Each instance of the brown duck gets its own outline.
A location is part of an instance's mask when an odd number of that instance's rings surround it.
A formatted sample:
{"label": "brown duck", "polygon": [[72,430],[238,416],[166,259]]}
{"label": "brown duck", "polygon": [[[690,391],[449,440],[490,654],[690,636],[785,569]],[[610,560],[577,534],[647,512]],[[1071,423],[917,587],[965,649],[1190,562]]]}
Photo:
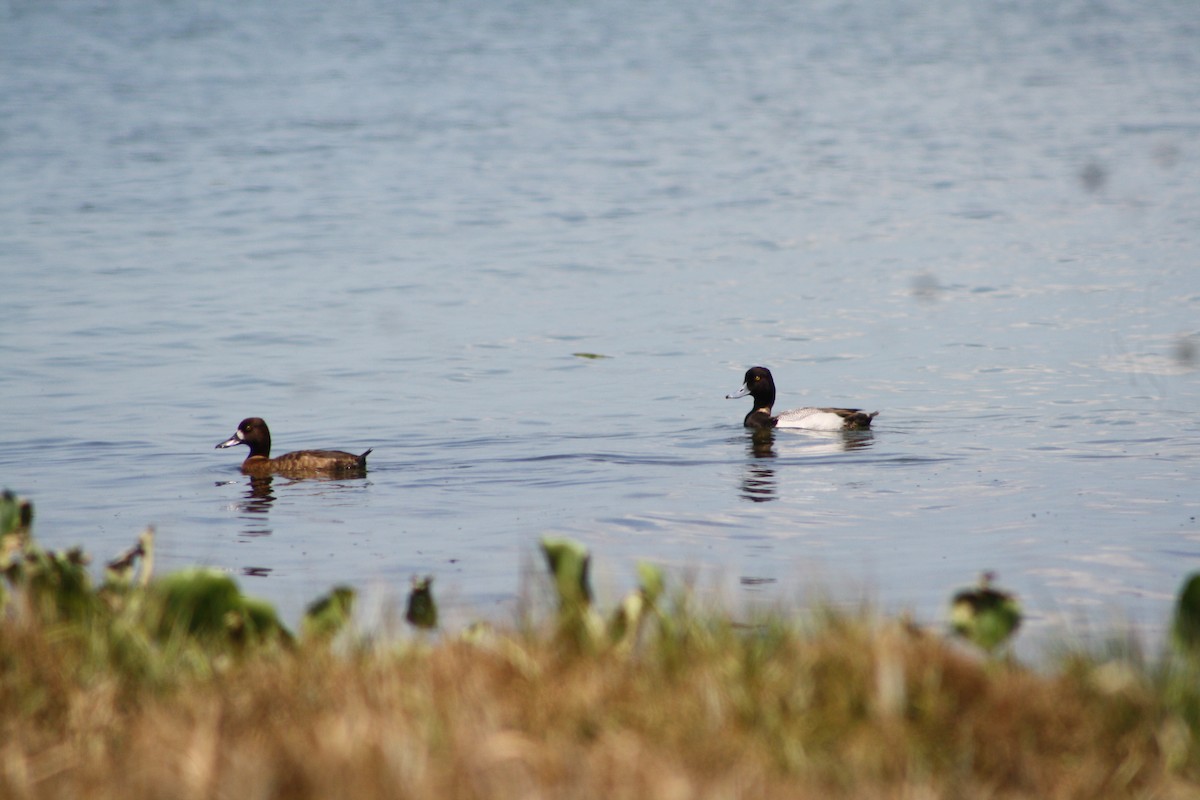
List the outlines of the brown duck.
{"label": "brown duck", "polygon": [[274,458],[270,458],[271,438],[267,424],[260,418],[247,418],[240,423],[232,437],[216,445],[217,449],[246,444],[251,450],[241,467],[242,473],[253,476],[262,476],[278,474],[288,477],[312,477],[323,476],[360,477],[366,474],[366,458],[373,451],[369,449],[360,455],[334,450],[306,450],[291,452]]}

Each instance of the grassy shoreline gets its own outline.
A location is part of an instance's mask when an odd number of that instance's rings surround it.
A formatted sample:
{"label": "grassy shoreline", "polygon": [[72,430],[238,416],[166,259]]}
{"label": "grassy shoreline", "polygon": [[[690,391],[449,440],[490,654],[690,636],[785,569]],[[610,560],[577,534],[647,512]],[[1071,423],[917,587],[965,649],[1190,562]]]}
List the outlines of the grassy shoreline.
{"label": "grassy shoreline", "polygon": [[1075,657],[1050,673],[1030,670],[1014,662],[989,660],[897,621],[820,614],[803,626],[776,616],[749,629],[717,617],[675,618],[670,636],[653,632],[631,651],[584,652],[551,627],[538,632],[475,632],[470,636],[359,645],[343,651],[320,641],[205,659],[192,654],[153,681],[98,661],[90,643],[63,628],[6,621],[0,628],[0,707],[3,711],[0,796],[9,797],[690,797],[1195,797],[1200,790],[1200,761],[1195,740],[1199,673],[1194,662],[1165,671],[1127,662]]}
{"label": "grassy shoreline", "polygon": [[604,618],[591,603],[586,553],[568,543],[543,543],[560,606],[542,619],[452,633],[425,632],[437,622],[431,594],[408,608],[415,632],[365,638],[346,625],[349,594],[336,591],[314,606],[298,636],[276,628],[266,610],[219,575],[196,570],[149,580],[150,537],[110,564],[103,586],[89,585],[77,554],[40,552],[19,519],[5,539],[5,596],[0,635],[0,798],[473,798],[539,797],[602,798],[1183,798],[1200,796],[1200,657],[1180,648],[1151,663],[1127,650],[1105,654],[1067,653],[1053,665],[1030,669],[999,649],[995,655],[892,618],[813,607],[768,612],[737,622],[719,609],[698,609],[685,590],[669,591],[657,570],[643,570],[640,588]]}

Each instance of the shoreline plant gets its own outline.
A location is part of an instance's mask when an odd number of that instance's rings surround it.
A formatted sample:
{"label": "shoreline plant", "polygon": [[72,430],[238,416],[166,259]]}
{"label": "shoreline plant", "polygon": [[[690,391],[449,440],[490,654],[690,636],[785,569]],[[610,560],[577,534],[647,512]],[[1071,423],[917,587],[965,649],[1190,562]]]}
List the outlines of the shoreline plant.
{"label": "shoreline plant", "polygon": [[103,580],[93,586],[83,551],[44,552],[31,537],[32,507],[6,493],[0,506],[4,598],[0,607],[0,797],[369,798],[643,797],[868,798],[1187,798],[1200,796],[1200,671],[1191,581],[1181,591],[1173,646],[1153,663],[1128,652],[1069,652],[1054,667],[1034,669],[984,652],[997,646],[993,620],[985,620],[979,648],[909,622],[820,606],[735,619],[718,609],[703,609],[653,565],[639,565],[639,585],[607,613],[596,606],[588,580],[590,554],[575,541],[543,539],[541,550],[557,603],[547,618],[508,630],[478,625],[456,633],[438,629],[431,579],[415,580],[409,602],[415,634],[365,637],[352,627],[353,591],[340,586],[311,605],[297,635],[285,629],[268,605],[244,595],[228,576],[204,568],[154,576],[152,531],[107,565]]}

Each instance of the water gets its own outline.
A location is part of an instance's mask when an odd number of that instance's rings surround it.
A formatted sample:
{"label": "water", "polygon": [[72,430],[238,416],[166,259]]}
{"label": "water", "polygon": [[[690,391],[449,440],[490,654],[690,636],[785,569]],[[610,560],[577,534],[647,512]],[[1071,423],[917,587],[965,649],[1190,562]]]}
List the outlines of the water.
{"label": "water", "polygon": [[[0,365],[0,477],[38,505],[37,535],[53,547],[80,543],[102,560],[156,525],[163,570],[204,562],[227,569],[294,619],[307,601],[339,581],[362,586],[383,608],[404,595],[410,575],[433,574],[442,601],[465,617],[509,614],[542,534],[575,536],[594,550],[597,586],[608,598],[628,585],[639,558],[720,588],[733,603],[786,601],[818,590],[939,621],[949,594],[988,567],[1024,599],[1035,635],[1130,619],[1154,636],[1184,575],[1200,566],[1197,479],[1200,425],[1200,12],[1192,2],[936,3],[665,3],[301,3],[47,2],[0,2]],[[239,452],[212,449],[250,414],[269,420],[277,453],[306,447],[375,448],[367,480],[252,483],[238,473]],[[851,438],[780,431],[761,448],[739,426],[749,401],[724,401],[753,363],[773,368],[783,408],[809,404],[857,405],[881,412],[872,435]]]}

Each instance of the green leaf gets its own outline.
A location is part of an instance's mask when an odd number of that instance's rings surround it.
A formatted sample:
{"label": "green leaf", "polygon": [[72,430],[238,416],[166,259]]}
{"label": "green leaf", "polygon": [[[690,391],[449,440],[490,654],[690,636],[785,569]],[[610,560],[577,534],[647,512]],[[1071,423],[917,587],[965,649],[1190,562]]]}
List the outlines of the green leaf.
{"label": "green leaf", "polygon": [[208,568],[191,568],[169,575],[152,585],[160,601],[157,629],[159,634],[166,637],[183,635],[226,640],[238,644],[288,635],[272,606],[264,601],[244,596],[233,579],[219,570]]}
{"label": "green leaf", "polygon": [[331,638],[342,630],[352,618],[357,593],[352,587],[338,586],[332,589],[330,593],[319,598],[308,606],[302,624],[302,635],[309,639],[326,639]]}
{"label": "green leaf", "polygon": [[589,581],[590,556],[584,546],[571,540],[546,537],[541,540],[541,547],[557,592],[560,610],[564,611],[590,605],[592,597]]}
{"label": "green leaf", "polygon": [[559,632],[568,640],[585,649],[594,648],[605,637],[605,625],[599,614],[591,607],[592,597],[589,581],[590,557],[585,547],[571,540],[546,537],[541,540],[541,547],[548,566],[559,601],[558,622]]}
{"label": "green leaf", "polygon": [[979,588],[959,591],[952,599],[950,617],[954,632],[990,653],[1005,644],[1017,630],[1021,621],[1021,611],[1019,603],[1013,595],[992,587],[993,573],[986,572],[981,576]]}
{"label": "green leaf", "polygon": [[6,537],[10,535],[23,535],[28,533],[33,517],[33,507],[31,502],[23,498],[19,498],[6,488],[0,496],[0,537]]}

